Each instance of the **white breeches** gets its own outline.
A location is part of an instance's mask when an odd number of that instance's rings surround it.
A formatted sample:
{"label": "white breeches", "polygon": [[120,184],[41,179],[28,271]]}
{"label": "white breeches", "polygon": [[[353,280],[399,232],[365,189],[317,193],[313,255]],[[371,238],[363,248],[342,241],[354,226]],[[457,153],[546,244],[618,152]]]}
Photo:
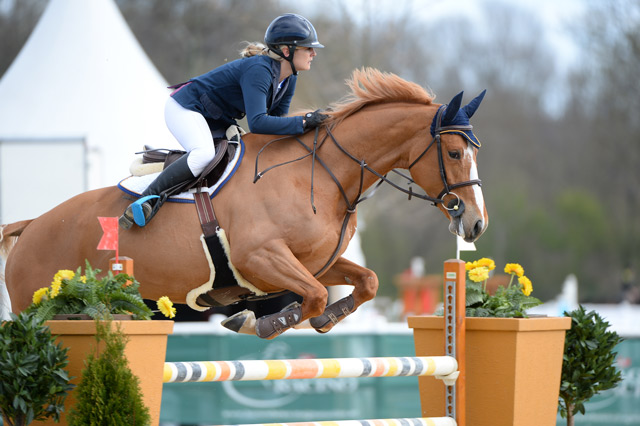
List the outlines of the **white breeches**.
{"label": "white breeches", "polygon": [[186,109],[170,96],[165,105],[165,121],[169,130],[182,146],[189,154],[187,162],[190,169],[194,176],[198,176],[213,159],[215,155],[215,150],[213,138],[211,131],[206,120],[200,113]]}

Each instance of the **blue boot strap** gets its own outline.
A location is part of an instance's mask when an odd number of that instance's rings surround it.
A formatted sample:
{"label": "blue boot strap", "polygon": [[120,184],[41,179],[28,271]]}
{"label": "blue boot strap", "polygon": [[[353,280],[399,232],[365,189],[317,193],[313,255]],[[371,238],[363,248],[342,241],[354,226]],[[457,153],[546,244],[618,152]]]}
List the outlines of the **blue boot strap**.
{"label": "blue boot strap", "polygon": [[143,227],[146,225],[146,220],[142,206],[143,203],[151,199],[160,198],[158,195],[151,195],[143,197],[132,203],[131,208],[133,213],[134,221],[138,226]]}

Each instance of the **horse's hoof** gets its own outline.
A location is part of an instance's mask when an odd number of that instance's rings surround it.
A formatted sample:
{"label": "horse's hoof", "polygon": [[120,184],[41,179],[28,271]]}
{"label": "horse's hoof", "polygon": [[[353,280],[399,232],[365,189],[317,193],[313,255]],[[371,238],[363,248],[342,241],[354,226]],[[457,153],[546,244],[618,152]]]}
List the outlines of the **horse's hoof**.
{"label": "horse's hoof", "polygon": [[256,335],[256,320],[254,312],[249,310],[244,310],[229,317],[221,322],[222,326],[232,331],[242,334]]}
{"label": "horse's hoof", "polygon": [[325,333],[329,331],[339,322],[351,313],[353,312],[355,303],[352,294],[326,307],[325,311],[322,315],[310,319],[310,324],[318,333]]}
{"label": "horse's hoof", "polygon": [[293,305],[295,308],[286,310],[257,319],[255,330],[258,337],[265,339],[271,339],[298,324],[302,317],[302,313],[301,304]]}

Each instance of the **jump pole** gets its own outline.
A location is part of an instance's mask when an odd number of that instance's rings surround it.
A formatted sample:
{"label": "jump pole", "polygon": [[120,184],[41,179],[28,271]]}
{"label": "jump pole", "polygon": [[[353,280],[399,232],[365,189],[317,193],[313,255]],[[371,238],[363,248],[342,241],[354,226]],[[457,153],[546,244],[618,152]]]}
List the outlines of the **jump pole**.
{"label": "jump pole", "polygon": [[273,360],[217,361],[183,362],[165,362],[163,379],[164,383],[189,382],[205,382],[300,379],[346,378],[417,376],[448,376],[458,370],[458,364],[455,358],[448,356],[436,356],[432,357],[387,357],[353,358],[303,359]]}

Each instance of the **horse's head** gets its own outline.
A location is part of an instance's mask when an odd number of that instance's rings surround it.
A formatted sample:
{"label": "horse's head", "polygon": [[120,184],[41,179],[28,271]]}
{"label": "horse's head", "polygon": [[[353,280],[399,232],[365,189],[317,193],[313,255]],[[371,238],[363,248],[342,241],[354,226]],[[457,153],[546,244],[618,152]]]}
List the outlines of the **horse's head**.
{"label": "horse's head", "polygon": [[461,108],[462,92],[455,96],[449,104],[440,106],[431,124],[430,132],[433,139],[426,149],[423,145],[412,150],[410,170],[413,180],[430,194],[436,204],[450,220],[449,230],[470,242],[475,241],[485,230],[488,224],[488,217],[477,171],[476,158],[480,143],[473,133],[469,120],[480,104],[485,94],[484,91],[467,105]]}

